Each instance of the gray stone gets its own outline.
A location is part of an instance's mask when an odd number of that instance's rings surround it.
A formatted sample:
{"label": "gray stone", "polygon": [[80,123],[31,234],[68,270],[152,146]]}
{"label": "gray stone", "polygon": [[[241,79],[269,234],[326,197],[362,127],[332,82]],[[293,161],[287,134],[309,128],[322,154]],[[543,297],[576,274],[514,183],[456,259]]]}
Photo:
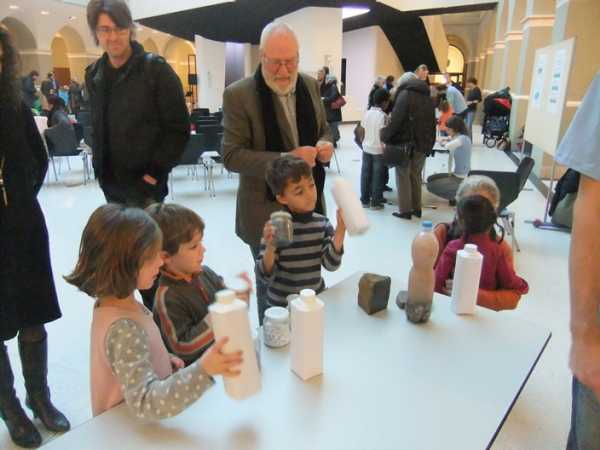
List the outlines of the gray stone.
{"label": "gray stone", "polygon": [[387,308],[388,301],[390,293],[391,281],[391,277],[368,273],[362,276],[359,282],[358,303],[361,308],[368,314],[370,315]]}
{"label": "gray stone", "polygon": [[404,290],[398,293],[396,297],[396,303],[399,308],[403,310],[405,309],[407,301],[408,295],[408,291]]}

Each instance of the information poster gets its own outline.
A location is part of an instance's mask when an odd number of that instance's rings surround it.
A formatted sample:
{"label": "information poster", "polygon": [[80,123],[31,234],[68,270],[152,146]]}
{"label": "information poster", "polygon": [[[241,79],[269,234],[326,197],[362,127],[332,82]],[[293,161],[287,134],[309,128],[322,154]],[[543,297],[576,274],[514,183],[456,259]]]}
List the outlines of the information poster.
{"label": "information poster", "polygon": [[555,52],[551,75],[550,88],[548,96],[548,112],[554,114],[558,114],[561,107],[559,107],[559,103],[564,87],[563,78],[566,71],[566,58],[567,54],[565,49],[560,49]]}
{"label": "information poster", "polygon": [[531,100],[532,102],[532,107],[538,110],[542,109],[541,108],[543,91],[545,80],[545,71],[547,63],[547,54],[540,54],[537,58],[534,71],[533,88]]}

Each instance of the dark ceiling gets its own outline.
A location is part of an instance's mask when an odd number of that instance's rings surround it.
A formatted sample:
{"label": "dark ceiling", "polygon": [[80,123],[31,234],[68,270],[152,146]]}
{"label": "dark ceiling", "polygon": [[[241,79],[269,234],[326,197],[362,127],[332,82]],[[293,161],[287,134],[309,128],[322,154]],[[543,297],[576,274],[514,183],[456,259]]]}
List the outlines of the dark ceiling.
{"label": "dark ceiling", "polygon": [[483,3],[478,5],[465,7],[443,8],[432,10],[403,12],[372,0],[238,0],[233,2],[198,8],[142,19],[138,22],[146,26],[193,42],[196,34],[212,40],[227,42],[237,42],[258,44],[261,30],[274,19],[309,6],[324,7],[361,6],[371,8],[369,13],[344,20],[344,32],[375,25],[379,25],[387,36],[405,70],[412,70],[422,63],[427,64],[432,72],[439,71],[425,28],[420,16],[487,10],[495,8],[496,3]]}

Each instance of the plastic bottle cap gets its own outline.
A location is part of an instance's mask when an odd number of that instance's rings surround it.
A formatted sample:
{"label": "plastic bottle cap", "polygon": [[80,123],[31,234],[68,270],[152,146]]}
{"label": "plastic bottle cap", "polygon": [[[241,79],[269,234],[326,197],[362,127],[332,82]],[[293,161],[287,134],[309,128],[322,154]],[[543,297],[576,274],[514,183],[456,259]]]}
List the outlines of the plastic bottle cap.
{"label": "plastic bottle cap", "polygon": [[234,302],[236,298],[236,295],[234,291],[230,289],[219,290],[215,295],[216,301],[220,304],[228,305]]}
{"label": "plastic bottle cap", "polygon": [[476,253],[478,249],[476,244],[466,244],[463,249],[469,253]]}
{"label": "plastic bottle cap", "polygon": [[310,289],[304,289],[300,291],[300,297],[303,302],[312,302],[316,300],[316,294],[314,290]]}
{"label": "plastic bottle cap", "polygon": [[430,231],[433,227],[433,225],[431,221],[427,220],[426,221],[422,221],[422,229],[425,230]]}

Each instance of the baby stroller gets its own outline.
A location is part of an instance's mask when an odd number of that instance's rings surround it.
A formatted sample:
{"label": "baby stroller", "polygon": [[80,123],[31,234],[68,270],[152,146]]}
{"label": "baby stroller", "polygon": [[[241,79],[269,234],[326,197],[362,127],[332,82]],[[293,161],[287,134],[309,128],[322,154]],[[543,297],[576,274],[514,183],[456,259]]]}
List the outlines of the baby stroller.
{"label": "baby stroller", "polygon": [[508,87],[499,91],[493,93],[487,96],[484,102],[484,113],[485,113],[482,131],[483,137],[483,143],[489,148],[493,148],[503,142],[507,142],[508,140],[512,99]]}

